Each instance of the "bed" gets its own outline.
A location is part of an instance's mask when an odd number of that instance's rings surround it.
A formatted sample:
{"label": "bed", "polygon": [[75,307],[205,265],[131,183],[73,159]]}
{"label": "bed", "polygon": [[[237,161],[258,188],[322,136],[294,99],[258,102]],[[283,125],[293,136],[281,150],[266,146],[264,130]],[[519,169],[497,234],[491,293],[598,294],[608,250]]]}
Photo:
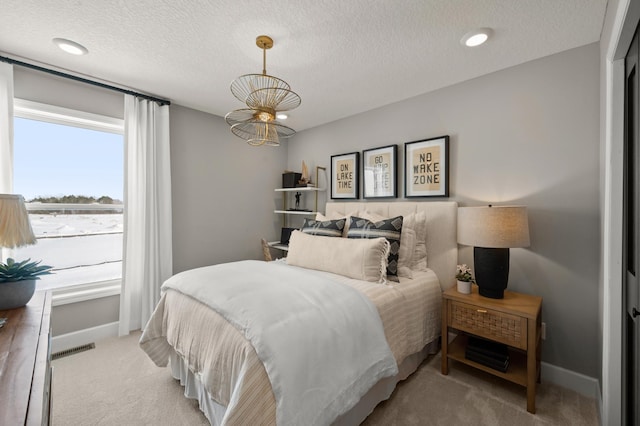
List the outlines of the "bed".
{"label": "bed", "polygon": [[[331,202],[326,205],[324,220],[355,217],[384,218],[404,217],[402,238],[415,249],[400,258],[397,281],[386,280],[383,271],[381,280],[373,279],[380,256],[389,264],[389,243],[381,238],[358,242],[345,238],[310,237],[299,231],[292,238],[288,260],[277,262],[244,261],[202,268],[178,274],[164,284],[162,296],[140,339],[140,346],[158,366],[170,365],[173,376],[185,387],[185,397],[197,399],[205,416],[214,425],[360,424],[380,402],[388,398],[398,382],[413,373],[425,358],[439,349],[441,292],[454,285],[457,260],[456,226],[457,206],[455,202]],[[315,300],[313,306],[327,305],[319,327],[307,322],[307,309],[290,320],[282,318],[298,309],[296,303],[282,297],[297,292],[301,282],[309,283],[312,295],[306,294],[301,298]],[[236,304],[239,311],[253,310],[254,298],[270,308],[246,318],[226,306]],[[215,295],[202,295],[211,282],[216,282]],[[343,330],[360,328],[368,331],[352,335]],[[293,330],[293,323],[300,324],[301,331]],[[264,343],[270,335],[277,343]],[[337,379],[345,375],[345,386]],[[338,249],[342,255],[331,257]],[[349,314],[356,318],[341,318]]]}

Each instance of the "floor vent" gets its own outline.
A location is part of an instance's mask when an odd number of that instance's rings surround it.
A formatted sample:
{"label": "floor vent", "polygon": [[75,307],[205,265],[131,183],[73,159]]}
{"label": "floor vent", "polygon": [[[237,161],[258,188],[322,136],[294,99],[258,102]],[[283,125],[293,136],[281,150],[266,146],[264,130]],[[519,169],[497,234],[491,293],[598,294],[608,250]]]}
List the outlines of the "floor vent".
{"label": "floor vent", "polygon": [[90,350],[95,348],[95,344],[93,343],[89,343],[91,344],[88,344],[69,349],[65,350],[52,354],[52,360],[54,360],[68,356],[78,353]]}

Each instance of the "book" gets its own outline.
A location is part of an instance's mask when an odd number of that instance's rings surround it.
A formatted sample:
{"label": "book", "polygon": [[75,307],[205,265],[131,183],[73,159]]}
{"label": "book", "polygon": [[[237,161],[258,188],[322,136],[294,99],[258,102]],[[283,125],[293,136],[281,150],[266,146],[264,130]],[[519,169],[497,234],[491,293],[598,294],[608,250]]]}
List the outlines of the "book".
{"label": "book", "polygon": [[509,354],[507,345],[473,336],[468,336],[467,345],[465,351],[465,358],[502,372],[506,372],[509,365]]}
{"label": "book", "polygon": [[494,361],[497,363],[503,363],[509,360],[509,356],[507,355],[489,355],[485,353],[476,351],[475,349],[471,348],[467,348],[465,351],[465,356],[469,355]]}
{"label": "book", "polygon": [[480,353],[492,357],[501,359],[508,358],[508,349],[507,345],[472,336],[469,336],[467,342],[467,349],[471,349],[478,353]]}
{"label": "book", "polygon": [[489,353],[482,351],[480,351],[472,347],[467,347],[465,351],[465,353],[471,353],[479,355],[491,359],[502,362],[509,359],[509,355],[507,354],[495,354]]}
{"label": "book", "polygon": [[465,358],[478,363],[497,370],[502,372],[506,372],[508,368],[509,364],[509,358],[503,359],[494,358],[481,353],[476,352],[472,350],[465,350]]}

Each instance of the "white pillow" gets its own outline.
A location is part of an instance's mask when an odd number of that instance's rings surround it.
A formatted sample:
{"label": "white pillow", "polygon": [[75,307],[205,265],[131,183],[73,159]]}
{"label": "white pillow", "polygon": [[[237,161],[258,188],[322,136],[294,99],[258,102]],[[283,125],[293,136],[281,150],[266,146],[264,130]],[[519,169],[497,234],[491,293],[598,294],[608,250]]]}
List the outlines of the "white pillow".
{"label": "white pillow", "polygon": [[384,282],[386,274],[386,266],[390,248],[389,242],[385,238],[363,239],[332,238],[328,237],[309,235],[299,231],[293,231],[289,243],[289,249],[286,259],[287,264],[311,269],[324,271],[342,275],[351,278],[372,282]]}
{"label": "white pillow", "polygon": [[[403,216],[403,226],[401,232],[400,244],[398,256],[398,276],[413,279],[413,259],[416,246],[416,242],[417,238],[416,233],[412,226],[408,226],[404,223],[405,219]],[[364,218],[373,222],[377,222],[386,219],[386,218],[376,213],[368,211],[359,211],[356,216]]]}
{"label": "white pillow", "polygon": [[411,270],[423,271],[427,271],[427,257],[426,240],[427,236],[426,219],[426,213],[422,210],[421,212],[413,213],[404,217],[403,226],[414,230],[416,234],[416,244],[411,265]]}
{"label": "white pillow", "polygon": [[413,279],[413,273],[412,268],[413,266],[413,258],[416,246],[416,235],[415,231],[407,227],[408,228],[403,227],[401,234],[401,241],[399,250],[398,269],[398,276]]}

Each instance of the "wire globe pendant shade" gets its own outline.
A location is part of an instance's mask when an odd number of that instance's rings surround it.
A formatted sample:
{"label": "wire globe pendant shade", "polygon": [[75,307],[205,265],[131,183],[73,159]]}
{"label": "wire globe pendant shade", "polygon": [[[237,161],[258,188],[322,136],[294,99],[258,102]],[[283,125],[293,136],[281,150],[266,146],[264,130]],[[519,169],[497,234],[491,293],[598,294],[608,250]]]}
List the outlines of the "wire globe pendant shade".
{"label": "wire globe pendant shade", "polygon": [[273,47],[273,41],[270,37],[263,35],[256,38],[256,45],[263,50],[263,74],[248,74],[240,76],[231,83],[231,92],[237,99],[246,104],[247,108],[240,109],[229,112],[225,117],[226,122],[231,126],[231,132],[253,146],[279,146],[281,138],[289,138],[295,134],[295,130],[280,123],[276,119],[276,113],[284,111],[288,111],[299,106],[302,99],[291,89],[288,83],[281,79],[266,74],[266,50]]}

